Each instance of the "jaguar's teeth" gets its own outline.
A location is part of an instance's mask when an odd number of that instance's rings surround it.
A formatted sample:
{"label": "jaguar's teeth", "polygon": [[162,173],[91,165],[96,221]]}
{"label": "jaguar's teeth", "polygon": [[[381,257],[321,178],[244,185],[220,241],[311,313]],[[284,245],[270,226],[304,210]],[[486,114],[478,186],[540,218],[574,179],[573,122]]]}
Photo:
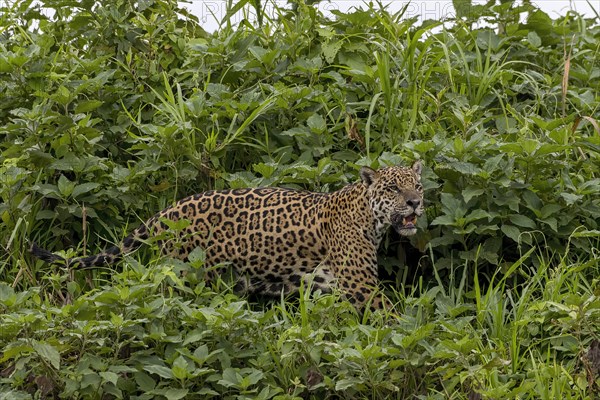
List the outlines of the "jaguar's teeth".
{"label": "jaguar's teeth", "polygon": [[403,217],[402,224],[406,226],[407,225],[415,225],[417,221],[417,216],[413,214],[408,216]]}

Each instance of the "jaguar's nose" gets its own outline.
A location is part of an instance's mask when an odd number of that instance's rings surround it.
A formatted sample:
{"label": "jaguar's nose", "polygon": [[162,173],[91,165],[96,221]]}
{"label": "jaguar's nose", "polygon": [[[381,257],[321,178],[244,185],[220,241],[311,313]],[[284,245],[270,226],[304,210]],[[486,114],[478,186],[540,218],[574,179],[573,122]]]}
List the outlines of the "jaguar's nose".
{"label": "jaguar's nose", "polygon": [[411,207],[415,210],[418,208],[421,202],[419,199],[408,199],[407,201],[406,199],[406,204]]}

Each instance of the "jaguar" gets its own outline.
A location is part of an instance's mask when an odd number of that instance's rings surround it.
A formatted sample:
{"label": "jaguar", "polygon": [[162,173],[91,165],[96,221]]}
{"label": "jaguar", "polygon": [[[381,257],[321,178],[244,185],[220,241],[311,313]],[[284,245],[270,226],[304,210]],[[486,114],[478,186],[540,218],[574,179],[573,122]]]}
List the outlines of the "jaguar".
{"label": "jaguar", "polygon": [[358,181],[333,192],[324,193],[269,187],[206,191],[183,199],[156,214],[136,229],[118,245],[92,256],[66,259],[40,247],[33,243],[30,250],[35,257],[50,263],[61,263],[70,267],[85,268],[113,264],[153,236],[160,235],[169,229],[169,221],[187,220],[187,226],[171,234],[159,236],[157,243],[163,255],[187,261],[191,252],[198,248],[204,249],[207,279],[213,279],[226,268],[231,268],[237,278],[236,287],[242,291],[272,296],[297,292],[302,284],[326,292],[336,287],[360,310],[369,305],[373,310],[383,307],[385,301],[378,290],[377,251],[384,235],[391,225],[402,237],[417,233],[416,221],[423,213],[422,162],[416,161],[411,167],[393,166],[376,169],[361,167]]}

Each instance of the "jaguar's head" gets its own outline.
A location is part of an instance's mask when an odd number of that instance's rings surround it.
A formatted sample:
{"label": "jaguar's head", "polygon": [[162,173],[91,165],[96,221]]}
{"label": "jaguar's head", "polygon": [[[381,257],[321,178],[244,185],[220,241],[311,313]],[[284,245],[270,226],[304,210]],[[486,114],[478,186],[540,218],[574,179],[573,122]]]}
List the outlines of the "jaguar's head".
{"label": "jaguar's head", "polygon": [[384,168],[377,170],[367,167],[361,168],[360,175],[363,183],[366,187],[370,206],[379,225],[386,227],[390,225],[401,235],[408,236],[415,234],[417,218],[423,214],[423,188],[421,182],[422,163],[417,160],[410,168],[396,166]]}

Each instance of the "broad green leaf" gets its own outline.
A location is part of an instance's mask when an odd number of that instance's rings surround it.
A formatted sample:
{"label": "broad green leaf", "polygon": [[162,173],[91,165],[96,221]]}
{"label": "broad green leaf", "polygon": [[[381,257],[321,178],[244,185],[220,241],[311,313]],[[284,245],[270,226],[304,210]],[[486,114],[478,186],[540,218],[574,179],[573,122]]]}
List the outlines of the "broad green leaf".
{"label": "broad green leaf", "polygon": [[448,193],[441,193],[441,202],[444,208],[444,211],[448,214],[456,215],[457,210],[462,210],[457,215],[464,215],[465,210],[464,209],[464,203],[455,195]]}
{"label": "broad green leaf", "polygon": [[263,371],[257,370],[255,369],[248,375],[243,378],[247,381],[246,387],[251,386],[256,384],[263,379],[264,375]]}
{"label": "broad green leaf", "polygon": [[176,379],[182,380],[188,377],[188,364],[184,357],[182,356],[178,356],[175,360],[171,368],[173,375]]}
{"label": "broad green leaf", "polygon": [[552,215],[556,214],[560,211],[564,209],[562,205],[556,204],[546,204],[541,208],[540,212],[541,218],[546,218]]}
{"label": "broad green leaf", "polygon": [[[496,118],[495,123],[497,129],[500,134],[504,134],[514,132],[517,126],[517,120],[511,117],[503,117],[505,116]],[[515,147],[511,147],[519,153],[523,150],[517,145],[513,145]],[[507,145],[507,150],[511,145]]]}
{"label": "broad green leaf", "polygon": [[568,193],[564,192],[559,195],[565,200],[567,206],[570,206],[576,203],[581,200],[584,196],[571,193]]}
{"label": "broad green leaf", "polygon": [[99,374],[105,382],[109,382],[115,385],[116,387],[118,380],[118,376],[116,373],[112,372],[104,371],[106,372],[100,372]]}
{"label": "broad green leaf", "polygon": [[89,192],[95,189],[101,185],[95,182],[88,182],[78,185],[75,186],[72,192],[72,197],[76,198],[81,195]]}
{"label": "broad green leaf", "polygon": [[483,188],[469,187],[462,191],[462,194],[464,199],[467,203],[474,197],[482,195],[485,191]]}
{"label": "broad green leaf", "polygon": [[70,90],[66,88],[67,87],[60,85],[62,86],[59,86],[55,93],[51,95],[51,98],[59,104],[63,106],[65,106],[70,103],[73,99],[74,98]]}
{"label": "broad green leaf", "polygon": [[435,143],[433,143],[429,141],[414,141],[412,145],[414,146],[414,150],[419,153],[426,153],[436,147]]}
{"label": "broad green leaf", "polygon": [[396,334],[392,336],[392,341],[397,345],[405,349],[409,349],[418,342],[424,339],[429,336],[434,331],[435,325],[430,323],[419,327],[415,330],[409,333],[405,334]]}
{"label": "broad green leaf", "polygon": [[537,140],[531,139],[523,139],[516,143],[510,143],[504,144],[500,147],[502,151],[508,152],[512,152],[519,155],[532,155],[536,150],[540,144]]}
{"label": "broad green leaf", "polygon": [[[116,314],[112,312],[110,312],[110,320],[111,324],[117,328],[119,328],[123,326],[124,320],[123,316],[119,314]],[[123,298],[123,296],[120,296],[120,298]]]}
{"label": "broad green leaf", "polygon": [[227,368],[223,371],[222,378],[222,379],[218,381],[219,384],[226,387],[237,387],[240,383],[242,379],[242,376],[233,368]]}
{"label": "broad green leaf", "polygon": [[524,152],[531,155],[534,154],[539,147],[540,145],[539,141],[532,139],[527,139],[523,140],[520,140],[519,143]]}
{"label": "broad green leaf", "polygon": [[497,170],[500,163],[504,158],[504,154],[498,154],[498,155],[488,158],[485,162],[483,168],[486,171],[490,173],[494,172]]}
{"label": "broad green leaf", "polygon": [[574,237],[591,237],[600,238],[600,230],[584,230],[582,231],[576,231],[571,235]]}
{"label": "broad green leaf", "polygon": [[214,396],[218,397],[220,394],[214,390],[209,388],[205,388],[207,387],[201,389],[196,393],[199,395]]}
{"label": "broad green leaf", "polygon": [[261,163],[257,164],[253,164],[253,170],[257,173],[261,174],[264,178],[269,178],[274,174],[277,169],[277,165],[273,163]]}
{"label": "broad green leaf", "polygon": [[591,179],[581,184],[578,189],[578,192],[582,194],[589,194],[596,195],[594,194],[600,193],[600,179]]}
{"label": "broad green leaf", "polygon": [[15,302],[17,298],[17,296],[13,288],[9,285],[3,282],[0,282],[0,303],[8,307],[11,307]]}
{"label": "broad green leaf", "polygon": [[468,222],[472,222],[483,218],[490,218],[490,215],[487,211],[479,209],[480,210],[475,210],[465,216],[465,220]]}
{"label": "broad green leaf", "polygon": [[256,46],[250,46],[248,49],[250,52],[258,61],[263,62],[265,57],[269,52],[269,50],[262,47]]}
{"label": "broad green leaf", "polygon": [[142,367],[144,368],[143,369],[148,372],[159,375],[160,377],[168,379],[172,379],[173,378],[173,374],[170,368],[164,366],[158,365],[146,365]]}
{"label": "broad green leaf", "polygon": [[121,300],[119,295],[113,291],[103,291],[91,298],[96,302],[106,304],[108,305],[119,304]]}
{"label": "broad green leaf", "polygon": [[94,372],[91,370],[86,370],[88,371],[84,372],[81,381],[81,387],[82,389],[90,387],[95,388],[99,387],[101,383],[102,379],[98,373]]}
{"label": "broad green leaf", "polygon": [[515,242],[519,243],[520,230],[516,227],[512,225],[508,225],[504,224],[503,226],[502,224],[501,230],[504,234]]}
{"label": "broad green leaf", "polygon": [[338,41],[331,40],[322,44],[322,52],[326,62],[330,64],[334,62],[336,56],[343,44],[342,40]]}
{"label": "broad green leaf", "polygon": [[533,220],[526,216],[518,214],[514,214],[509,217],[509,218],[512,223],[521,227],[533,229],[536,229],[537,227],[536,223]]}
{"label": "broad green leaf", "polygon": [[535,151],[535,155],[538,156],[543,156],[548,154],[561,152],[567,150],[571,148],[570,146],[558,144],[544,143]]}
{"label": "broad green leaf", "polygon": [[166,400],[177,400],[182,399],[186,397],[189,391],[188,389],[179,389],[170,388],[165,391],[165,392],[161,393],[168,399]]}
{"label": "broad green leaf", "polygon": [[527,190],[522,193],[522,196],[529,209],[535,212],[537,212],[541,209],[542,205],[542,201],[541,200],[537,194],[530,190]]}
{"label": "broad green leaf", "polygon": [[141,390],[145,392],[149,392],[153,390],[155,388],[156,384],[156,383],[151,376],[143,372],[139,371],[134,373],[134,377],[135,381]]}
{"label": "broad green leaf", "polygon": [[307,123],[308,126],[311,130],[312,131],[316,133],[323,133],[326,131],[327,127],[325,120],[320,114],[315,113],[308,118]]}
{"label": "broad green leaf", "polygon": [[2,55],[0,55],[0,73],[10,73],[13,71],[13,67],[12,63],[9,62],[7,58]]}
{"label": "broad green leaf", "polygon": [[129,366],[121,365],[110,365],[108,369],[109,372],[113,372],[117,374],[117,375],[122,374],[126,374],[138,372],[137,369]]}
{"label": "broad green leaf", "polygon": [[556,233],[558,230],[558,222],[556,218],[552,217],[548,217],[548,218],[539,219],[539,221],[546,224],[551,227],[552,230]]}
{"label": "broad green leaf", "polygon": [[359,382],[358,383],[356,379],[350,379],[344,378],[346,379],[341,379],[336,382],[335,386],[335,390],[338,391],[343,391],[356,386]]}
{"label": "broad green leaf", "polygon": [[160,221],[166,225],[167,225],[168,229],[175,231],[180,231],[190,226],[192,222],[187,219],[183,218],[176,221],[172,220],[173,219],[165,218],[164,217],[159,219]]}
{"label": "broad green leaf", "polygon": [[479,48],[487,50],[489,46],[492,50],[496,51],[498,48],[500,43],[500,39],[498,35],[493,31],[489,29],[481,30],[481,31],[477,32],[477,37],[476,41]]}
{"label": "broad green leaf", "polygon": [[471,0],[453,0],[452,2],[457,18],[472,17],[471,13],[472,9],[472,4]]}
{"label": "broad green leaf", "polygon": [[197,247],[189,253],[188,258],[189,262],[192,264],[198,264],[198,266],[200,266],[205,263],[206,258],[206,254],[205,250],[200,247]]}
{"label": "broad green leaf", "polygon": [[524,150],[522,146],[516,143],[507,143],[509,144],[504,144],[500,147],[502,151],[509,153],[522,154],[524,153]]}
{"label": "broad green leaf", "polygon": [[464,150],[464,142],[462,138],[460,137],[456,137],[453,142],[454,147],[454,151],[459,154],[461,154]]}
{"label": "broad green leaf", "polygon": [[33,397],[29,393],[22,391],[6,389],[0,394],[0,399],[3,400],[31,400]]}
{"label": "broad green leaf", "polygon": [[60,355],[58,351],[55,347],[46,342],[36,342],[33,344],[33,348],[38,355],[46,361],[50,363],[50,364],[54,369],[59,370],[60,368]]}
{"label": "broad green leaf", "polygon": [[527,40],[533,47],[538,48],[542,45],[542,43],[541,39],[538,34],[534,31],[530,31],[527,35]]}
{"label": "broad green leaf", "polygon": [[527,19],[527,28],[531,29],[536,32],[542,41],[551,39],[551,35],[553,30],[552,23],[552,19],[543,11],[539,9],[530,13]]}
{"label": "broad green leaf", "polygon": [[332,27],[326,26],[324,27],[320,27],[316,29],[316,31],[321,37],[328,38],[335,36],[335,31]]}
{"label": "broad green leaf", "polygon": [[437,217],[430,223],[433,225],[438,225],[455,226],[457,220],[453,217],[455,216],[447,215],[444,215]]}
{"label": "broad green leaf", "polygon": [[35,350],[32,346],[23,344],[17,344],[19,345],[14,345],[5,349],[0,358],[0,362],[4,362],[13,358],[20,358],[29,354]]}
{"label": "broad green leaf", "polygon": [[153,389],[152,394],[155,394],[163,396],[167,398],[167,400],[179,400],[184,398],[188,395],[189,391],[188,389],[181,389],[170,388],[166,389],[162,389],[154,390]]}
{"label": "broad green leaf", "polygon": [[463,162],[456,162],[451,164],[451,166],[454,170],[466,175],[474,175],[478,174],[481,170],[480,168],[475,165],[471,163]]}
{"label": "broad green leaf", "polygon": [[63,175],[61,175],[58,181],[57,185],[60,193],[64,198],[69,197],[72,193],[74,189],[75,185],[75,183],[70,181]]}
{"label": "broad green leaf", "polygon": [[[209,355],[208,346],[204,344],[200,346],[194,351],[194,357],[195,357],[203,362],[207,359]],[[196,334],[200,333],[201,332],[196,332]],[[198,340],[194,340],[193,342],[197,341]],[[191,334],[188,338],[192,336]],[[186,341],[188,340],[187,338]]]}
{"label": "broad green leaf", "polygon": [[109,395],[116,399],[122,399],[124,398],[123,393],[123,391],[118,388],[114,385],[113,384],[109,384],[107,385],[103,385],[102,389],[105,395]]}
{"label": "broad green leaf", "polygon": [[67,153],[63,158],[55,160],[49,167],[62,171],[70,171],[81,172],[85,167],[85,160],[79,157],[72,153]]}
{"label": "broad green leaf", "polygon": [[103,104],[103,102],[99,100],[85,100],[80,102],[79,102],[75,108],[75,112],[78,113],[84,113],[92,111],[99,107]]}

